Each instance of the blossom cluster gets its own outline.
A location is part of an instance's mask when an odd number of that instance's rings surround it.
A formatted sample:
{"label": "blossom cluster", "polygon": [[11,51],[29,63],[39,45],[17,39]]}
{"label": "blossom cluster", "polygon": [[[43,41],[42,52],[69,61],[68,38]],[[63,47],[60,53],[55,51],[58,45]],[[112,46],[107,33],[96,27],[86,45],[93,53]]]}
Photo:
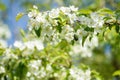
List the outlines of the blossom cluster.
{"label": "blossom cluster", "polygon": [[70,69],[70,73],[71,77],[69,77],[75,80],[91,80],[91,70],[90,69],[84,70],[83,70],[75,67]]}
{"label": "blossom cluster", "polygon": [[32,41],[23,42],[19,41],[15,41],[14,46],[16,48],[20,49],[21,51],[25,49],[26,48],[27,48],[32,51],[36,48],[38,49],[36,50],[42,50],[44,48],[43,43],[39,40],[34,40]]}
{"label": "blossom cluster", "polygon": [[89,35],[85,41],[84,46],[80,45],[81,43],[82,45],[82,40],[78,42],[78,43],[73,46],[72,45],[72,49],[69,53],[72,57],[72,55],[76,56],[74,55],[80,55],[82,57],[92,57],[92,52],[93,54],[92,50],[96,47],[98,47],[98,37],[97,36],[93,36],[91,40],[89,40],[89,36],[90,37]]}
{"label": "blossom cluster", "polygon": [[[53,9],[50,11],[40,12],[36,6],[35,5],[28,14],[29,20],[30,18],[28,26],[30,31],[33,31],[33,33],[37,34],[39,33],[41,35],[39,35],[42,41],[46,43],[55,44],[57,44],[63,40],[65,40],[69,43],[75,42],[78,41],[77,44],[75,44],[72,48],[72,52],[71,50],[70,54],[81,53],[81,56],[84,57],[91,57],[92,55],[92,50],[93,48],[98,46],[98,43],[97,34],[101,32],[104,27],[105,21],[105,15],[101,15],[100,13],[96,12],[92,12],[88,15],[81,14],[77,8],[73,6],[68,7],[64,7]],[[84,43],[83,39],[86,38],[84,47],[83,45],[80,45]],[[91,42],[90,40],[91,37]],[[95,45],[97,46],[92,46]],[[94,42],[95,40],[95,44]]]}
{"label": "blossom cluster", "polygon": [[[33,80],[39,80],[44,79],[42,80],[56,79],[61,80],[59,79],[76,80],[90,80],[91,78],[91,71],[90,69],[84,70],[74,66],[70,67],[69,67],[65,64],[64,66],[64,64],[60,62],[56,62],[56,59],[58,60],[60,59],[57,59],[59,55],[57,55],[52,58],[53,53],[50,53],[50,50],[48,55],[44,55],[46,54],[46,51],[40,51],[34,50],[36,51],[29,53],[31,52],[27,52],[27,51],[32,49],[28,48],[27,48],[23,50],[20,50],[16,45],[15,49],[9,48],[2,48],[2,53],[0,57],[1,62],[0,63],[0,74],[4,74],[3,78],[1,75],[0,79],[2,79],[4,80],[4,76],[6,76],[7,79],[11,79],[16,80],[14,79],[22,80],[20,79]],[[25,53],[30,54],[26,56],[24,56],[24,53]],[[65,60],[62,62],[67,62],[65,61],[70,59],[69,58]],[[14,76],[13,79],[10,75]],[[15,45],[18,44],[18,42],[16,42]],[[54,52],[57,50],[51,50]],[[61,56],[60,60],[62,60],[63,60]],[[33,54],[31,55],[30,55],[31,53]]]}
{"label": "blossom cluster", "polygon": [[[65,39],[69,42],[73,40],[74,39],[74,35],[75,33],[73,28],[72,25],[77,18],[77,15],[74,13],[77,12],[78,8],[73,7],[75,6],[72,6],[68,7],[63,7],[55,9],[53,9],[50,11],[43,12],[39,12],[36,7],[28,13],[28,16],[30,19],[28,26],[29,26],[29,30],[34,30],[32,29],[39,30],[37,29],[41,28],[41,32],[38,32],[42,34],[40,35],[43,40],[43,41],[47,41],[52,43],[55,44],[59,42],[63,39]],[[63,19],[62,20],[62,15],[65,18]],[[65,24],[62,24],[63,23]]]}
{"label": "blossom cluster", "polygon": [[64,7],[53,9],[50,11],[40,12],[36,6],[32,7],[34,8],[28,13],[29,20],[30,18],[28,26],[30,31],[35,31],[37,35],[39,33],[40,38],[44,41],[48,42],[52,44],[56,44],[60,42],[65,39],[67,42],[71,42],[77,39],[74,38],[77,37],[78,39],[82,39],[82,37],[90,35],[95,35],[99,33],[100,33],[105,21],[104,18],[105,16],[98,14],[100,13],[95,12],[89,13],[91,14],[87,16],[83,15],[80,14],[78,8],[77,8],[73,6],[68,7]]}

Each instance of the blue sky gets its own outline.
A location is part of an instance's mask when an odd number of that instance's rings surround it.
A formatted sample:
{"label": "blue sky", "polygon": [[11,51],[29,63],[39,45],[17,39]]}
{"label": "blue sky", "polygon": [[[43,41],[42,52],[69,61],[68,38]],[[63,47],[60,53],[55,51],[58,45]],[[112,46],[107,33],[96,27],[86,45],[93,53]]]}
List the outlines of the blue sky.
{"label": "blue sky", "polygon": [[27,27],[27,16],[22,17],[17,23],[15,19],[15,18],[18,13],[20,12],[24,12],[24,9],[21,7],[20,2],[22,1],[17,0],[19,1],[15,0],[12,4],[10,1],[11,0],[3,0],[3,2],[7,7],[6,13],[7,17],[8,18],[4,19],[4,22],[8,25],[10,30],[12,34],[11,38],[8,40],[8,43],[9,45],[14,43],[15,40],[19,39],[18,36],[19,32],[19,28],[21,28],[25,30]]}

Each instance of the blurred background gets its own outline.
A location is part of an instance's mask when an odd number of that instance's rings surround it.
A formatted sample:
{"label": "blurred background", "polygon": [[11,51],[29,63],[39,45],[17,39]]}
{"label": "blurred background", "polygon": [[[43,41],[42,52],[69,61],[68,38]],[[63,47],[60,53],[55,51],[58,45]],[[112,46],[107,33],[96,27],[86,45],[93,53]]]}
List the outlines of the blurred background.
{"label": "blurred background", "polygon": [[[89,9],[93,11],[98,10],[102,8],[108,8],[112,10],[116,10],[120,9],[120,0],[0,0],[0,41],[1,45],[2,43],[6,45],[11,45],[13,44],[15,40],[20,40],[21,38],[19,31],[21,29],[27,31],[27,24],[28,20],[27,15],[22,17],[17,23],[15,19],[15,18],[18,13],[21,12],[25,12],[34,5],[36,5],[38,6],[40,11],[44,11],[49,10],[53,8],[56,8],[62,6],[68,6],[73,5],[77,7],[79,7],[79,9]],[[120,76],[113,77],[112,74],[113,76],[114,71],[119,70],[120,70],[120,35],[116,33],[117,32],[113,29],[112,28],[110,32],[109,30],[105,35],[106,36],[106,40],[104,40],[100,38],[99,41],[100,45],[93,50],[93,54],[92,58],[78,58],[76,64],[83,63],[88,65],[93,69],[97,70],[104,79],[105,80],[120,80]],[[6,41],[7,43],[3,42]]]}

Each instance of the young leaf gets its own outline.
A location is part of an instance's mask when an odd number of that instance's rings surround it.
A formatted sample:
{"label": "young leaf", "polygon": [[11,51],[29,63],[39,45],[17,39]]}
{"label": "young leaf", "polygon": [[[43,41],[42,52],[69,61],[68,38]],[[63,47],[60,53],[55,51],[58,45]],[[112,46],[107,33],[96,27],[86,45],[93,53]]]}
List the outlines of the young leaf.
{"label": "young leaf", "polygon": [[16,17],[16,21],[17,21],[25,14],[23,13],[18,13]]}

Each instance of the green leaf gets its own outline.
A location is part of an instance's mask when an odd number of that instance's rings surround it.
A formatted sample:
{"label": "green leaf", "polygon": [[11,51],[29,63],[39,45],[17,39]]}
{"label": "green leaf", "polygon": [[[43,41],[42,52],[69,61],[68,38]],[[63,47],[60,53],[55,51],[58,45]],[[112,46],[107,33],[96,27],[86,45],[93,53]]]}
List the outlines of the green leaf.
{"label": "green leaf", "polygon": [[35,32],[38,38],[39,37],[41,36],[41,32],[42,28],[40,26],[38,29],[34,29]]}
{"label": "green leaf", "polygon": [[92,75],[91,80],[103,80],[99,73],[94,70],[91,71],[91,77]]}
{"label": "green leaf", "polygon": [[56,27],[59,32],[60,34],[62,30],[62,27],[60,23],[58,21],[58,26]]}
{"label": "green leaf", "polygon": [[70,49],[70,45],[64,38],[57,46],[56,44],[56,48],[58,48],[62,50],[63,51],[68,52]]}
{"label": "green leaf", "polygon": [[65,40],[63,40],[56,46],[62,49],[65,49],[63,48],[68,47],[68,42]]}
{"label": "green leaf", "polygon": [[115,29],[118,34],[119,32],[119,28],[120,30],[119,26],[120,28],[119,24],[116,24]]}
{"label": "green leaf", "polygon": [[113,75],[114,76],[120,76],[120,70],[118,70],[114,72]]}
{"label": "green leaf", "polygon": [[57,60],[62,59],[66,60],[67,58],[67,56],[63,55],[59,55],[55,57],[51,60],[51,64],[52,64]]}
{"label": "green leaf", "polygon": [[103,14],[111,14],[112,16],[113,12],[113,11],[107,8],[102,8],[104,9],[99,9],[101,10],[97,11]]}
{"label": "green leaf", "polygon": [[16,21],[17,21],[25,14],[23,13],[18,13],[16,17]]}
{"label": "green leaf", "polygon": [[26,74],[28,69],[27,66],[26,66],[24,61],[20,61],[22,62],[19,62],[18,66],[16,67],[15,74],[19,79],[20,80],[25,80]]}
{"label": "green leaf", "polygon": [[[1,56],[4,52],[4,49],[2,48],[0,48],[0,58]],[[1,47],[1,43],[0,45]]]}
{"label": "green leaf", "polygon": [[92,32],[94,32],[94,28],[92,28],[86,27],[84,30]]}
{"label": "green leaf", "polygon": [[82,46],[84,46],[84,43],[88,35],[87,36],[83,36],[82,39]]}
{"label": "green leaf", "polygon": [[89,9],[80,9],[79,12],[79,14],[90,14],[92,11]]}
{"label": "green leaf", "polygon": [[22,37],[25,37],[25,33],[23,29],[20,29],[20,34],[21,32]]}
{"label": "green leaf", "polygon": [[74,40],[77,41],[79,40],[77,39],[79,39],[77,35],[74,35]]}

